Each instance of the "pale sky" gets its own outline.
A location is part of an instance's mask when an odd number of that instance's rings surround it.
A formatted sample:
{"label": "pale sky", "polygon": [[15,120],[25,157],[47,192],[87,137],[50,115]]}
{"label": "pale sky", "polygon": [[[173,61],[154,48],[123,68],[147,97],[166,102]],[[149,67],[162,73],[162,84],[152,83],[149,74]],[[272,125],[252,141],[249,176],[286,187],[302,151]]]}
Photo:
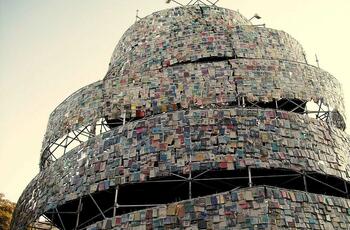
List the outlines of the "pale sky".
{"label": "pale sky", "polygon": [[[126,29],[134,23],[137,8],[141,17],[148,15],[153,12],[176,5],[174,3],[167,5],[164,0],[0,0],[0,131],[0,191],[9,199],[16,202],[25,187],[39,171],[39,158],[42,141],[49,115],[57,105],[72,93],[82,87],[103,78],[107,70],[110,57],[119,39]],[[318,55],[321,67],[335,76],[342,83],[347,107],[350,112],[350,92],[347,88],[350,74],[349,60],[350,50],[350,20],[348,15],[350,11],[350,0],[220,0],[219,6],[239,11],[248,18],[257,13],[263,18],[253,22],[257,24],[266,23],[267,27],[283,30],[290,34],[300,42],[306,51],[309,63],[315,64],[314,53]],[[188,0],[177,0],[186,4]]]}

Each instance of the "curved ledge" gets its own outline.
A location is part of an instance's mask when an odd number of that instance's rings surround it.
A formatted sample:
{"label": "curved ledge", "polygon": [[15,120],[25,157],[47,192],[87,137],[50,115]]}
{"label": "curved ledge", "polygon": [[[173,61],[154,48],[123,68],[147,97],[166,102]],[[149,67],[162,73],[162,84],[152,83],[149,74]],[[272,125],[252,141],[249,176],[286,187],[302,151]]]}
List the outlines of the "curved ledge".
{"label": "curved ledge", "polygon": [[110,119],[122,118],[122,113],[126,113],[127,118],[136,117],[138,112],[144,116],[175,110],[179,107],[183,108],[222,105],[229,103],[237,103],[240,97],[244,97],[251,102],[273,102],[284,98],[308,101],[322,102],[338,111],[344,118],[344,107],[340,83],[327,72],[315,67],[305,64],[283,60],[249,59],[227,59],[226,61],[208,62],[195,62],[164,68],[161,72],[155,71],[119,75],[111,71],[104,80],[104,86],[106,94],[105,105],[105,115]]}
{"label": "curved ledge", "polygon": [[[251,25],[251,22],[239,13],[231,10],[217,7],[186,6],[163,10],[152,14],[138,21],[125,32],[114,51],[110,63],[111,66],[123,65],[127,55],[132,58],[130,52],[140,54],[144,52],[143,49],[147,49],[149,53],[157,54],[155,59],[160,55],[160,51],[164,49],[170,50],[173,46],[178,51],[186,49],[186,46],[182,47],[177,47],[175,43],[179,37],[187,40],[184,44],[190,42],[189,37],[203,34],[203,38],[206,37],[203,31],[208,31],[208,33],[221,32],[239,25]],[[184,55],[177,52],[180,55],[173,55],[177,58],[177,62],[182,62],[189,59]],[[161,59],[149,62],[149,64],[156,68],[162,65]],[[196,46],[196,38],[189,45],[198,50],[202,48]],[[169,60],[164,60],[166,65],[168,63],[174,64],[176,60],[173,59]],[[198,37],[198,42],[202,42],[202,37]],[[228,51],[232,54],[232,48]],[[172,52],[169,51],[169,59]],[[144,59],[142,62],[147,65]],[[196,54],[192,54],[194,59]],[[218,35],[221,37],[224,35]]]}
{"label": "curved ledge", "polygon": [[75,93],[67,99],[51,114],[43,143],[42,156],[42,162],[47,158],[47,146],[70,132],[89,125],[94,127],[98,119],[105,117],[110,120],[121,119],[125,115],[127,119],[146,117],[164,112],[190,108],[208,107],[213,108],[228,105],[237,105],[241,99],[245,97],[246,103],[273,103],[281,99],[300,100],[304,102],[312,101],[324,104],[339,112],[332,114],[330,121],[339,127],[344,127],[344,110],[343,99],[339,82],[327,72],[315,67],[300,63],[283,60],[248,59],[229,59],[215,62],[197,62],[164,68],[162,72],[156,71],[145,72],[141,74],[130,74],[113,76],[113,70],[106,79],[85,87]]}
{"label": "curved ledge", "polygon": [[[175,37],[167,33],[160,33],[157,40],[152,39],[150,40],[144,39],[146,31],[144,31],[140,34],[125,34],[116,48],[113,55],[110,68],[119,75],[141,73],[146,71],[159,70],[165,67],[176,65],[189,62],[195,62],[205,58],[221,57],[230,58],[249,58],[286,60],[306,63],[302,46],[293,38],[288,34],[282,31],[249,25],[244,25],[225,28],[204,24],[211,28],[201,28],[197,31],[192,31],[193,27],[185,28],[180,34]],[[129,48],[130,44],[122,39],[127,39],[133,44],[132,48]]]}
{"label": "curved ledge", "polygon": [[[88,194],[107,189],[111,186],[118,184],[128,184],[168,176],[172,173],[179,174],[187,174],[189,170],[201,172],[204,165],[207,169],[222,170],[239,170],[247,167],[279,169],[287,169],[300,172],[306,171],[338,177],[348,181],[350,177],[349,173],[350,169],[348,152],[349,146],[349,138],[345,133],[337,129],[330,127],[324,122],[308,118],[298,114],[281,111],[237,108],[226,110],[199,110],[170,112],[140,121],[130,122],[126,126],[117,128],[91,139],[77,148],[66,154],[44,170],[30,183],[22,195],[18,203],[16,220],[23,224],[27,224],[47,211]],[[191,168],[187,164],[191,158]],[[29,209],[32,215],[27,215]]]}
{"label": "curved ledge", "polygon": [[[254,197],[263,195],[270,196],[278,203],[278,199],[289,200],[293,202],[303,203],[304,208],[306,203],[319,204],[327,203],[327,211],[331,206],[339,210],[343,210],[339,215],[347,213],[347,208],[350,208],[350,200],[343,198],[344,194],[340,197],[330,196],[329,193],[323,193],[325,185],[319,184],[314,188],[315,184],[311,184],[313,189],[306,191],[297,189],[292,186],[282,187],[273,185],[273,183],[265,184],[258,182],[263,177],[253,178],[254,182],[254,188],[246,188],[247,184],[238,181],[242,181],[242,177],[234,180],[213,180],[212,183],[203,183],[205,179],[197,181],[193,181],[192,191],[198,193],[188,200],[186,188],[180,186],[185,182],[173,182],[165,181],[160,183],[144,184],[146,183],[112,187],[107,190],[97,192],[93,194],[75,199],[46,211],[44,214],[54,224],[59,227],[67,229],[72,229],[78,225],[78,229],[89,229],[89,224],[94,223],[98,225],[100,220],[107,221],[103,218],[122,218],[126,216],[144,212],[144,208],[151,207],[157,208],[166,206],[170,209],[180,204],[190,202],[193,206],[193,202],[203,200],[204,196],[213,198],[226,193],[232,193],[232,198],[234,202],[240,197],[245,198],[251,201],[251,196],[245,192],[242,195],[242,191],[247,191],[259,188],[260,192],[254,193]],[[284,185],[283,181],[293,181],[295,186],[299,184],[303,186],[302,180],[295,180],[296,176],[291,174],[279,179]],[[26,223],[21,222],[18,215],[14,214],[15,218],[13,224],[17,229],[26,227]],[[79,221],[77,222],[77,213],[67,213],[64,211],[73,209],[79,210]],[[175,196],[182,201],[175,203]],[[272,175],[269,176],[264,181],[270,180]],[[228,199],[225,204],[232,204]],[[115,195],[117,195],[117,202],[115,205]],[[276,206],[269,203],[270,208]],[[84,204],[79,208],[79,203]],[[332,224],[338,224],[334,220]],[[170,190],[176,188],[175,192]],[[316,189],[321,187],[321,191]],[[166,186],[166,190],[162,189]],[[231,171],[230,173],[237,173]],[[219,187],[221,188],[215,191]]]}
{"label": "curved ledge", "polygon": [[[350,203],[348,199],[283,189],[266,185],[257,187],[231,190],[231,191],[184,201],[168,204],[129,213],[110,218],[104,219],[87,227],[86,230],[101,229],[108,229],[109,226],[122,229],[135,228],[151,229],[161,227],[172,229],[183,229],[187,228],[202,229],[300,229],[345,229],[350,225],[349,214]],[[323,213],[320,215],[314,215],[311,213]],[[311,215],[305,215],[306,212]]]}
{"label": "curved ledge", "polygon": [[[228,63],[224,61],[212,63],[193,63],[177,67],[168,67],[162,73],[157,72],[145,73],[141,75],[129,75],[104,80],[102,89],[100,82],[95,83],[77,92],[58,107],[50,116],[47,132],[44,139],[43,148],[43,153],[48,143],[55,141],[70,132],[87,125],[94,126],[98,118],[105,117],[111,120],[121,118],[125,112],[127,119],[147,116],[183,108],[208,106],[213,107],[216,103],[219,107],[228,103],[238,104],[239,98],[244,97],[251,102],[273,102],[282,98],[299,99],[303,101],[320,101],[333,108],[340,110],[339,114],[344,114],[343,103],[340,85],[335,78],[326,72],[317,68],[299,63],[285,61],[252,59],[230,59]],[[192,76],[185,77],[187,72],[195,72]],[[343,119],[344,116],[339,116],[338,120]],[[198,92],[206,92],[206,94],[198,94]],[[143,79],[149,79],[145,83]],[[81,101],[86,102],[81,105]]]}
{"label": "curved ledge", "polygon": [[50,141],[55,141],[70,132],[78,129],[82,126],[95,123],[102,116],[103,96],[103,81],[98,81],[88,85],[78,90],[71,95],[62,102],[50,115],[46,131],[44,138],[42,147],[45,149]]}

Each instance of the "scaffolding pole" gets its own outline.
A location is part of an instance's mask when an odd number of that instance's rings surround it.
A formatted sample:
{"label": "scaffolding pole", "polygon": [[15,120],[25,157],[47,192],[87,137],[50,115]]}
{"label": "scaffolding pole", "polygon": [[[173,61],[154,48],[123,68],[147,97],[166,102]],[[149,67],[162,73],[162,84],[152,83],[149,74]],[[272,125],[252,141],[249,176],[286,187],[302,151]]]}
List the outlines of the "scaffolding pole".
{"label": "scaffolding pole", "polygon": [[349,199],[349,195],[347,183],[344,179],[344,185],[347,199],[348,197]]}
{"label": "scaffolding pole", "polygon": [[304,170],[303,174],[303,178],[304,188],[307,193],[308,191],[308,190],[306,178],[307,175],[306,174]]}
{"label": "scaffolding pole", "polygon": [[116,215],[116,211],[119,206],[117,202],[118,197],[119,185],[117,185],[115,189],[115,196],[114,200],[113,213],[113,217],[117,216]]}
{"label": "scaffolding pole", "polygon": [[102,216],[104,217],[102,218],[106,218],[103,212],[95,200],[90,193],[89,196],[90,197],[97,208]]}
{"label": "scaffolding pole", "polygon": [[248,166],[247,168],[248,170],[248,180],[249,182],[248,183],[249,187],[252,187],[253,184],[252,183],[251,167]]}
{"label": "scaffolding pole", "polygon": [[77,213],[77,217],[76,221],[75,230],[77,230],[79,225],[80,213],[82,209],[82,199],[80,196],[78,207]]}
{"label": "scaffolding pole", "polygon": [[56,211],[58,216],[63,229],[63,230],[67,230],[66,229],[64,225],[63,221],[59,212],[57,208],[55,208]]}

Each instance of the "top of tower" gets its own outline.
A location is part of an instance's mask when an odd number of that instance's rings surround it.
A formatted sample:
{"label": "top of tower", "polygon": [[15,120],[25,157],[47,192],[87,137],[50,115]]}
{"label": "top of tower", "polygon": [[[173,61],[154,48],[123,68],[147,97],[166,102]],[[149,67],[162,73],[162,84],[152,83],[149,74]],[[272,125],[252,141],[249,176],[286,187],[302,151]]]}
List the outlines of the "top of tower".
{"label": "top of tower", "polygon": [[[215,6],[201,5],[189,5],[162,10],[154,13],[139,20],[124,33],[113,53],[110,63],[110,68],[123,65],[142,55],[151,55],[152,59],[149,64],[156,68],[155,65],[161,66],[166,56],[178,59],[178,62],[191,61],[200,48],[204,48],[201,43],[205,42],[204,37],[212,37],[208,39],[218,40],[227,39],[230,35],[230,31],[237,26],[242,25],[252,25],[250,21],[239,13],[239,12]],[[208,51],[208,56],[218,56],[212,53],[218,51],[218,48],[213,40],[214,46],[210,47],[213,52]],[[191,57],[185,55],[189,52],[192,52]],[[220,49],[224,49],[223,45]],[[154,59],[161,58],[158,60]]]}

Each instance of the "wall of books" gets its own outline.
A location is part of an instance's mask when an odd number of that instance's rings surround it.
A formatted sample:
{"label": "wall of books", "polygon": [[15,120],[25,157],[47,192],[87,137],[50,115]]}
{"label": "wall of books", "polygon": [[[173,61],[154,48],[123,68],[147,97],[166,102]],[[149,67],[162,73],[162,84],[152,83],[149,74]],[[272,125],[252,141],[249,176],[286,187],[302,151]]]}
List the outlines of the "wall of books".
{"label": "wall of books", "polygon": [[189,14],[187,18],[181,17],[180,20],[184,19],[184,22],[178,21],[168,17],[169,23],[173,25],[173,29],[153,26],[156,20],[164,20],[163,16],[158,18],[153,16],[150,25],[145,25],[148,21],[135,24],[132,29],[127,31],[121,39],[114,52],[111,61],[110,66],[118,74],[123,74],[153,70],[158,70],[164,67],[189,62],[194,62],[210,58],[214,59],[223,58],[243,58],[276,59],[287,60],[305,63],[305,58],[302,46],[293,38],[285,32],[267,28],[254,26],[239,20],[232,25],[230,20],[228,25],[225,23],[218,25],[217,22],[212,24],[203,17],[199,20],[193,20],[193,15]]}
{"label": "wall of books", "polygon": [[238,98],[244,96],[249,100],[255,102],[270,102],[284,98],[318,102],[322,100],[327,105],[338,110],[340,114],[344,119],[344,107],[341,87],[338,81],[326,71],[304,64],[280,60],[246,59],[231,59],[226,61],[186,64],[164,68],[162,72],[156,71],[113,76],[113,71],[104,80],[90,85],[81,89],[68,98],[60,105],[55,110],[50,116],[47,130],[43,144],[44,149],[52,141],[59,139],[69,132],[90,124],[94,124],[99,118],[106,117],[110,119],[122,118],[123,114],[128,118],[138,118],[175,110],[208,106],[212,107],[226,105],[230,103],[236,103]]}
{"label": "wall of books", "polygon": [[336,108],[344,117],[344,108],[341,87],[337,80],[328,73],[315,67],[300,63],[281,60],[247,59],[230,59],[225,61],[198,63],[191,63],[163,68],[161,72],[156,71],[118,75],[111,71],[104,80],[104,86],[106,94],[105,114],[111,118],[121,117],[124,112],[130,117],[137,117],[138,112],[144,115],[175,110],[182,108],[209,106],[214,107],[237,101],[237,97],[246,96],[250,101],[259,102],[270,102],[285,98],[319,102],[321,99],[332,108]]}
{"label": "wall of books", "polygon": [[99,81],[84,87],[74,93],[70,96],[57,107],[50,115],[48,124],[44,138],[43,145],[43,149],[48,145],[50,141],[54,141],[62,137],[71,131],[76,130],[82,127],[82,126],[95,123],[98,119],[102,117],[103,86],[102,81]]}
{"label": "wall of books", "polygon": [[301,172],[310,171],[328,175],[332,175],[350,182],[350,164],[348,150],[350,146],[349,138],[336,128],[329,128],[326,123],[297,114],[282,111],[250,109],[242,109],[177,111],[166,113],[130,123],[123,127],[119,127],[90,140],[67,153],[38,175],[27,188],[20,200],[18,208],[22,209],[23,224],[28,218],[25,210],[32,209],[39,214],[82,196],[92,193],[104,191],[117,184],[125,184],[145,181],[151,179],[167,176],[171,173],[188,174],[188,163],[191,155],[192,171],[213,170],[229,170],[242,169],[247,167],[262,168],[288,169]]}
{"label": "wall of books", "polygon": [[220,52],[221,56],[225,54],[232,57],[233,53],[228,36],[228,31],[238,25],[251,25],[251,23],[239,13],[231,10],[220,8],[211,8],[195,6],[190,6],[185,8],[181,7],[156,12],[149,16],[137,22],[126,31],[114,51],[109,65],[123,67],[127,70],[132,66],[138,69],[146,70],[159,68],[163,65],[167,66],[177,62],[192,61],[198,58],[204,57],[217,56]]}
{"label": "wall of books", "polygon": [[350,201],[347,199],[329,196],[307,193],[299,191],[287,190],[274,187],[254,187],[212,195],[165,205],[157,207],[134,212],[106,219],[87,227],[87,230],[124,229],[236,229],[342,229],[346,230],[350,225]]}
{"label": "wall of books", "polygon": [[[90,85],[81,89],[68,98],[51,114],[43,143],[42,152],[46,151],[47,146],[71,131],[96,122],[98,118],[105,117],[112,119],[121,118],[125,112],[127,118],[137,118],[182,109],[207,106],[214,107],[236,102],[238,97],[245,96],[250,100],[268,102],[284,98],[318,102],[322,100],[325,104],[339,112],[341,120],[345,118],[342,94],[340,85],[335,78],[323,70],[305,64],[302,47],[298,42],[285,32],[251,25],[249,21],[238,13],[227,9],[192,6],[187,8],[177,8],[157,12],[135,23],[124,35],[115,49],[111,61],[111,66],[104,80]],[[216,58],[226,57],[226,60],[210,60],[195,62],[209,57]]]}

